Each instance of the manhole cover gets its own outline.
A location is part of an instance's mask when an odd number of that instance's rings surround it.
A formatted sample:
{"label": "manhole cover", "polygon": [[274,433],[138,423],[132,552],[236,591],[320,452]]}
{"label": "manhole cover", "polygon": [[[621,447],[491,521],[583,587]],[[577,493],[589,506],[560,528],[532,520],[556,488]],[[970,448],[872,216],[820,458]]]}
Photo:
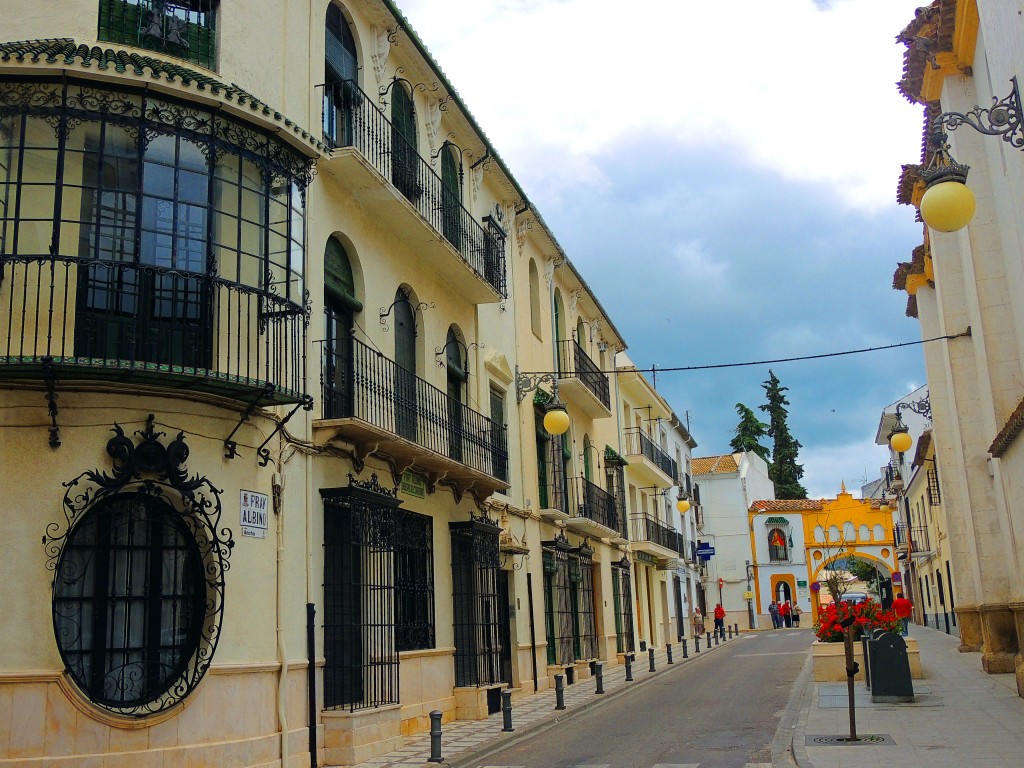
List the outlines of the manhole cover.
{"label": "manhole cover", "polygon": [[813,736],[809,735],[805,736],[805,746],[847,746],[868,745],[872,746],[887,745],[894,745],[892,738],[886,734],[867,734],[865,735],[860,735],[857,740],[851,740],[849,736],[819,735]]}

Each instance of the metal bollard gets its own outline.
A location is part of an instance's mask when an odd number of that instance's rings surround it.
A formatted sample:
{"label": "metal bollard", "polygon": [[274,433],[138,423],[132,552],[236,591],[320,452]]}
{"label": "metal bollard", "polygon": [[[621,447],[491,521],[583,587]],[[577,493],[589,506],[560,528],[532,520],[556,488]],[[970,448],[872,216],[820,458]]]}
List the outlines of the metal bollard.
{"label": "metal bollard", "polygon": [[430,730],[430,756],[427,762],[439,763],[444,762],[441,753],[441,741],[442,733],[441,726],[442,712],[436,710],[429,713],[430,721],[431,725]]}
{"label": "metal bollard", "polygon": [[732,625],[728,625],[728,639],[732,639],[733,635]]}
{"label": "metal bollard", "polygon": [[688,658],[688,642],[686,638],[683,638],[682,642],[683,656],[684,659]]}
{"label": "metal bollard", "polygon": [[735,624],[734,625],[734,634],[737,638],[739,636],[740,632],[738,623],[737,623]]}
{"label": "metal bollard", "polygon": [[706,647],[709,651],[710,650],[712,643],[712,633],[707,631],[706,636]]}
{"label": "metal bollard", "polygon": [[603,664],[600,662],[595,662],[595,673],[596,685],[595,694],[604,694],[605,692],[603,688]]}
{"label": "metal bollard", "polygon": [[654,648],[649,648],[649,671],[652,672],[656,671],[655,668],[655,652]]}
{"label": "metal bollard", "polygon": [[714,631],[714,636],[715,646],[719,645],[720,641],[720,630],[716,628],[715,633]]}
{"label": "metal bollard", "polygon": [[674,663],[673,659],[672,648],[671,644],[666,644],[667,658],[667,663],[670,665]]}
{"label": "metal bollard", "polygon": [[566,709],[564,701],[564,675],[556,674],[555,679],[556,704],[555,709],[558,710],[562,710]]}
{"label": "metal bollard", "polygon": [[631,653],[627,653],[625,656],[625,682],[633,682],[632,671],[632,661],[633,657]]}
{"label": "metal bollard", "polygon": [[512,719],[512,691],[505,690],[501,692],[502,700],[503,726],[502,732],[513,732]]}
{"label": "metal bollard", "polygon": [[700,635],[696,633],[694,637],[695,645],[695,653],[698,654],[700,653]]}

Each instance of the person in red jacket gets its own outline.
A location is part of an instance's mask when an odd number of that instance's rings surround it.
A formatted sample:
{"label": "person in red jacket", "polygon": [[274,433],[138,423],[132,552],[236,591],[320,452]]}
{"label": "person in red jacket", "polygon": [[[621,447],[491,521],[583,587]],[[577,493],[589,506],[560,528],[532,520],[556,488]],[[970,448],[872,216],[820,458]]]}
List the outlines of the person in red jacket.
{"label": "person in red jacket", "polygon": [[792,626],[791,613],[791,605],[790,601],[786,600],[779,605],[779,616],[783,627],[788,628]]}
{"label": "person in red jacket", "polygon": [[717,603],[713,613],[715,633],[724,638],[724,620],[726,613],[721,603]]}
{"label": "person in red jacket", "polygon": [[902,593],[894,599],[891,606],[894,613],[902,621],[902,635],[907,637],[908,631],[909,619],[912,613],[913,609],[912,603]]}

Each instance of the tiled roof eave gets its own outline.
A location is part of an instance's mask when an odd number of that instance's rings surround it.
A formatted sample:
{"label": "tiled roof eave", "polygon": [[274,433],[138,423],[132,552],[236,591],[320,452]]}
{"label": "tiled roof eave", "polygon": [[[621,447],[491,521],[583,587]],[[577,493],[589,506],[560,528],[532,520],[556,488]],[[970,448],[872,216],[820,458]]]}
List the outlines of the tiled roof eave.
{"label": "tiled roof eave", "polygon": [[68,75],[81,74],[111,83],[124,82],[138,83],[179,96],[185,95],[207,105],[219,107],[235,116],[257,123],[295,147],[308,157],[317,157],[330,151],[329,147],[292,120],[235,84],[226,84],[206,74],[177,63],[131,51],[78,45],[71,38],[0,43],[0,74],[57,73]]}

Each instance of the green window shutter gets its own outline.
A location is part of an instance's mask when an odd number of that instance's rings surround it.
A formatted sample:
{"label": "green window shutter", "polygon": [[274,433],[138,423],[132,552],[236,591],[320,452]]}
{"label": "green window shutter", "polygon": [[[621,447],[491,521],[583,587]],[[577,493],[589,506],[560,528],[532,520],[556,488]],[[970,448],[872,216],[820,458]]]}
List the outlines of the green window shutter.
{"label": "green window shutter", "polygon": [[332,237],[328,240],[324,256],[325,289],[328,297],[339,300],[355,311],[361,311],[362,305],[356,298],[355,284],[351,264],[341,243]]}
{"label": "green window shutter", "polygon": [[411,149],[417,148],[415,114],[412,100],[400,82],[396,82],[391,90],[392,96],[392,122],[399,135],[407,141]]}

